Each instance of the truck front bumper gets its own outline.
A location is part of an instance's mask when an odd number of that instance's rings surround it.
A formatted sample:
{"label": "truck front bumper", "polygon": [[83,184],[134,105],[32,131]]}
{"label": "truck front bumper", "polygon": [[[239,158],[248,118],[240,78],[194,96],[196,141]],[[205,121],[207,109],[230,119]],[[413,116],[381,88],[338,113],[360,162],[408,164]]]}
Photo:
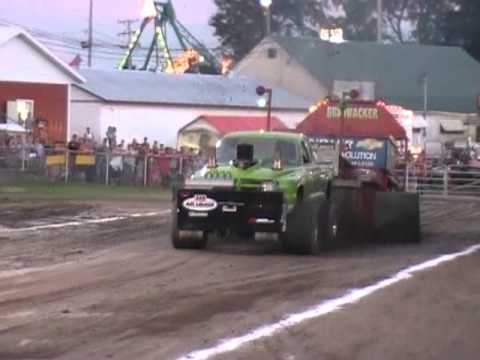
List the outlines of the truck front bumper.
{"label": "truck front bumper", "polygon": [[202,231],[211,232],[217,230],[235,229],[241,231],[250,230],[254,232],[273,232],[278,233],[284,231],[286,226],[286,209],[282,192],[271,192],[249,191],[185,189],[179,189],[176,194],[177,225],[179,230]]}

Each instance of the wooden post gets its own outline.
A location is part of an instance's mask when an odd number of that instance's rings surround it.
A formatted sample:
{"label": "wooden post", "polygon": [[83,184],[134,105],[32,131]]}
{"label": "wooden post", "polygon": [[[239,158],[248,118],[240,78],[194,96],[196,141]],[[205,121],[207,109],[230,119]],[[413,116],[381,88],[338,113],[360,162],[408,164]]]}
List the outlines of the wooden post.
{"label": "wooden post", "polygon": [[66,153],[65,160],[65,182],[67,185],[69,178],[69,172],[70,158],[69,160],[70,153],[68,149],[67,148],[65,155]]}
{"label": "wooden post", "polygon": [[143,184],[145,188],[147,185],[148,181],[147,176],[148,178],[148,154],[146,154],[144,160],[144,184]]}
{"label": "wooden post", "polygon": [[108,186],[109,184],[109,163],[110,161],[109,156],[109,152],[106,152],[105,154],[106,160],[106,164],[105,181],[105,185]]}
{"label": "wooden post", "polygon": [[444,196],[448,196],[448,169],[445,165],[443,177],[443,194]]}

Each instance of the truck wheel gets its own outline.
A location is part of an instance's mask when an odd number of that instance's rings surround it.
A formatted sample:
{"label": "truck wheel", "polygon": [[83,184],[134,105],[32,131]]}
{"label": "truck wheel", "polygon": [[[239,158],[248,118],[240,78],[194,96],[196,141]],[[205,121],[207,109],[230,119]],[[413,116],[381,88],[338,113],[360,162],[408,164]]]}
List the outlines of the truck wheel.
{"label": "truck wheel", "polygon": [[176,208],[173,208],[172,213],[171,234],[171,238],[172,244],[175,249],[204,249],[207,245],[208,241],[208,237],[206,233],[201,231],[182,231],[178,229],[177,217],[177,213]]}
{"label": "truck wheel", "polygon": [[335,204],[326,198],[320,205],[319,214],[319,240],[318,240],[320,251],[324,251],[332,249],[334,246],[335,240],[338,230],[337,212]]}
{"label": "truck wheel", "polygon": [[318,206],[313,202],[306,202],[306,201],[297,205],[287,219],[287,231],[281,234],[281,240],[285,250],[289,253],[303,255],[307,255],[318,254],[321,249],[319,241],[319,215]]}

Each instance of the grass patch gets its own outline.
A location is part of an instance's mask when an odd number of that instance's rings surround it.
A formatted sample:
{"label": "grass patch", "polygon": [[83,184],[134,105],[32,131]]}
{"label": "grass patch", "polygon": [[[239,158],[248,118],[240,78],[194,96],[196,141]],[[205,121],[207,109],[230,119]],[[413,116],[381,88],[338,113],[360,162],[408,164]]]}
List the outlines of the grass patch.
{"label": "grass patch", "polygon": [[19,200],[83,200],[87,201],[102,200],[125,200],[152,201],[167,200],[171,198],[171,190],[159,187],[150,187],[114,185],[110,186],[95,184],[73,183],[66,184],[62,183],[50,183],[38,181],[20,182],[13,184],[0,185],[0,200],[14,201]]}

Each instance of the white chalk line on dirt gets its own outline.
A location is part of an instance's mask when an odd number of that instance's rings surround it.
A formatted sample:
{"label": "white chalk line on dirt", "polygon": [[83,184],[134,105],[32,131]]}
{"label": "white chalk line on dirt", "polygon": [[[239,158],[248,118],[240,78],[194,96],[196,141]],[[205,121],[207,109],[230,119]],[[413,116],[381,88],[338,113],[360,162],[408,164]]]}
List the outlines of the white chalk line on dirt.
{"label": "white chalk line on dirt", "polygon": [[279,331],[298,325],[304,321],[324,316],[331,313],[342,309],[348,305],[352,305],[369,296],[381,290],[408,279],[412,278],[415,273],[421,272],[438,266],[442,264],[474,253],[480,251],[480,244],[470,247],[460,252],[444,255],[436,258],[407,268],[397,273],[390,277],[363,288],[357,289],[350,289],[341,297],[324,301],[317,305],[303,312],[291,314],[282,320],[278,322],[259,327],[241,336],[220,340],[217,345],[212,347],[194,351],[177,359],[178,360],[206,360],[219,355],[234,351],[247,344],[260,339],[272,336]]}
{"label": "white chalk line on dirt", "polygon": [[0,233],[13,233],[43,230],[56,229],[68,227],[72,227],[93,224],[101,224],[114,222],[134,218],[139,218],[160,216],[164,216],[170,214],[172,210],[166,210],[158,212],[138,213],[130,214],[114,217],[76,221],[54,224],[48,224],[36,226],[21,228],[1,228]]}

